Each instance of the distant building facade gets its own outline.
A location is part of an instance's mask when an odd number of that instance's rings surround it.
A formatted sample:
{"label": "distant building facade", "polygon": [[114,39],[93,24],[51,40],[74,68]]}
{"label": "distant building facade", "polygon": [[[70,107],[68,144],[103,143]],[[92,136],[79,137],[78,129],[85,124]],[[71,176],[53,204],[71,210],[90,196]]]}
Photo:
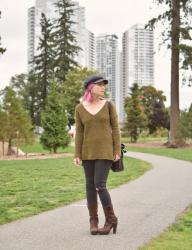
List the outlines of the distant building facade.
{"label": "distant building facade", "polygon": [[104,77],[108,79],[109,82],[107,88],[108,88],[109,97],[115,104],[118,112],[119,110],[119,68],[120,70],[119,61],[118,36],[114,35],[100,34],[102,35],[97,36],[96,39],[96,67],[99,72],[103,74]]}
{"label": "distant building facade", "polygon": [[[129,29],[123,33],[122,44],[121,72],[122,73],[120,94],[123,101],[125,97],[126,97],[131,86],[136,82],[139,86],[154,85],[154,31],[145,29],[144,24],[135,24]],[[121,113],[124,117],[124,113],[121,109]],[[123,108],[123,102],[120,107]]]}

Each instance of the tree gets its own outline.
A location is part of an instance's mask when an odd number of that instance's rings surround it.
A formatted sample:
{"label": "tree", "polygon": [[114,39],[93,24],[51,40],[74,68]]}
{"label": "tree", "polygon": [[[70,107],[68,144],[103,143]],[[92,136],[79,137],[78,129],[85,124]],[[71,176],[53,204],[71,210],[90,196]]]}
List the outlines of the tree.
{"label": "tree", "polygon": [[28,105],[29,107],[29,95],[27,90],[28,84],[28,75],[23,73],[19,74],[18,74],[11,77],[10,84],[11,88],[15,91],[17,96],[21,99],[23,106],[23,107],[25,110],[29,110]]}
{"label": "tree", "polygon": [[28,108],[29,112],[33,125],[40,126],[41,126],[41,110],[42,112],[41,105],[41,91],[39,88],[38,83],[37,76],[34,71],[30,71],[28,75],[28,81],[26,90],[28,94],[29,99],[28,104]]}
{"label": "tree", "polygon": [[4,136],[5,136],[8,141],[8,154],[11,154],[12,150],[12,140],[18,138],[18,136],[26,141],[30,141],[33,137],[32,126],[31,122],[27,113],[22,107],[22,105],[21,100],[17,97],[15,92],[10,87],[6,87],[4,91],[2,110],[5,112],[7,120],[6,123],[6,128]]}
{"label": "tree", "polygon": [[55,28],[54,36],[55,38],[55,42],[54,40],[55,45],[56,55],[54,63],[56,64],[54,65],[55,71],[55,76],[57,80],[57,81],[61,82],[65,81],[66,76],[69,70],[71,70],[79,65],[77,63],[74,59],[75,57],[78,53],[80,49],[81,48],[76,45],[75,33],[72,29],[74,24],[75,24],[72,20],[73,15],[74,11],[74,5],[71,1],[65,0],[58,0],[55,4],[58,17],[55,21],[56,24],[54,28]]}
{"label": "tree", "polygon": [[163,95],[163,91],[159,90],[158,90],[152,86],[144,86],[142,87],[141,88],[141,100],[144,107],[144,112],[147,118],[147,126],[149,129],[149,133],[151,134],[155,132],[158,127],[163,127],[168,129],[169,127],[169,115],[165,107],[164,101],[166,101],[166,96]]}
{"label": "tree", "polygon": [[61,84],[60,93],[63,93],[63,97],[65,101],[65,106],[67,111],[67,115],[69,122],[70,125],[74,124],[74,115],[75,107],[79,102],[79,101],[83,94],[84,90],[83,81],[89,76],[90,76],[97,73],[95,72],[97,71],[89,70],[86,68],[75,68],[74,70],[70,71],[69,71],[63,84]]}
{"label": "tree", "polygon": [[16,92],[17,96],[21,99],[23,108],[28,111],[29,114],[31,118],[32,124],[35,125],[40,126],[40,114],[41,92],[38,84],[37,77],[34,71],[30,71],[29,74],[19,74],[12,77],[10,83],[11,88]]}
{"label": "tree", "polygon": [[2,151],[4,156],[4,143],[6,140],[6,136],[7,120],[7,116],[5,112],[3,111],[1,105],[0,108],[0,141],[2,141]]}
{"label": "tree", "polygon": [[169,40],[171,44],[168,44],[168,47],[171,48],[171,97],[170,120],[170,143],[174,145],[176,142],[176,134],[177,124],[179,120],[180,111],[179,108],[179,61],[182,60],[182,69],[192,69],[192,46],[187,45],[187,41],[191,41],[192,37],[190,33],[192,29],[190,25],[191,23],[192,4],[191,0],[155,0],[158,4],[162,5],[164,4],[167,8],[167,10],[156,18],[151,19],[148,24],[149,28],[153,28],[157,21],[162,21],[164,25],[166,23],[168,24],[168,28],[165,28],[163,32],[164,41]]}
{"label": "tree", "polygon": [[39,45],[38,49],[40,52],[34,59],[33,63],[34,67],[28,74],[22,74],[16,75],[11,78],[11,85],[12,87],[20,97],[22,101],[24,109],[28,110],[33,124],[39,126],[41,125],[40,116],[41,111],[44,109],[46,102],[50,83],[54,73],[53,63],[54,59],[54,50],[52,29],[53,27],[49,19],[48,20],[44,14],[42,14],[41,23],[41,36],[39,41]]}
{"label": "tree", "polygon": [[48,96],[47,104],[44,111],[42,112],[41,117],[42,126],[44,130],[43,134],[41,136],[40,141],[44,147],[45,148],[56,153],[58,147],[66,147],[69,143],[70,139],[68,133],[68,127],[67,129],[68,122],[66,114],[66,109],[63,100],[58,92],[56,84],[53,84],[52,88]]}
{"label": "tree", "polygon": [[[0,54],[2,54],[7,50],[5,48],[1,47],[1,36],[0,39]],[[0,12],[0,19],[1,17],[1,10]]]}
{"label": "tree", "polygon": [[131,90],[130,94],[125,100],[125,111],[127,116],[127,120],[125,125],[125,129],[127,130],[132,142],[136,142],[142,130],[146,125],[146,116],[145,116],[143,107],[141,101],[141,97],[140,99],[141,93],[138,84],[135,83],[130,89]]}
{"label": "tree", "polygon": [[177,131],[176,138],[178,138],[180,142],[183,139],[185,141],[188,139],[192,139],[192,103],[188,111],[186,110],[182,112],[181,113],[180,121],[179,122],[177,127]]}
{"label": "tree", "polygon": [[49,89],[50,82],[54,75],[54,69],[53,64],[55,56],[54,44],[54,40],[53,31],[52,33],[53,26],[49,19],[47,19],[44,13],[42,13],[40,25],[41,25],[41,36],[39,41],[39,45],[38,49],[40,52],[34,59],[34,69],[36,76],[39,92],[40,92],[38,97],[39,99],[40,110],[43,110],[45,106],[47,101],[47,97]]}
{"label": "tree", "polygon": [[168,130],[170,129],[169,118],[169,114],[167,109],[165,109],[164,103],[161,101],[156,101],[153,107],[152,113],[149,117],[149,126],[148,124],[150,134],[156,132],[157,128],[166,128]]}

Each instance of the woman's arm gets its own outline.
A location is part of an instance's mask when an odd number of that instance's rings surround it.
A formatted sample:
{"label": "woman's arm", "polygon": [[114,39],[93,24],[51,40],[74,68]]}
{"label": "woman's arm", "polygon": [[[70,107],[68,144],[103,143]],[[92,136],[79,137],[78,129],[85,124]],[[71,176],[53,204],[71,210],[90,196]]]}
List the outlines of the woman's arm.
{"label": "woman's arm", "polygon": [[115,106],[112,102],[111,104],[111,111],[110,115],[112,131],[113,144],[114,152],[114,156],[117,161],[118,157],[117,155],[119,155],[120,157],[121,153],[120,136],[120,131],[118,122],[118,118]]}
{"label": "woman's arm", "polygon": [[75,158],[77,158],[81,159],[82,146],[83,142],[83,138],[84,128],[82,122],[80,118],[79,112],[78,111],[76,107],[75,112],[75,123],[76,127],[75,142]]}

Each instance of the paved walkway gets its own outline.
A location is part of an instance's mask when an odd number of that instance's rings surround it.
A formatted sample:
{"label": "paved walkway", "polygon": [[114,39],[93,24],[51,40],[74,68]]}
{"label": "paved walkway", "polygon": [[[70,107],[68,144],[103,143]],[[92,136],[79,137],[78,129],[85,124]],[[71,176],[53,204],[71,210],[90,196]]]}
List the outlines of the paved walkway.
{"label": "paved walkway", "polygon": [[[118,230],[116,235],[103,236],[99,235],[93,236],[89,235],[88,226],[88,215],[85,200],[35,216],[4,225],[0,227],[0,249],[3,250],[96,250],[135,250],[153,237],[157,236],[166,228],[175,221],[176,216],[182,212],[192,201],[192,163],[169,158],[140,153],[128,152],[127,155],[132,157],[141,159],[152,163],[154,168],[136,180],[131,182],[111,191],[112,199],[114,202],[115,211],[119,218]],[[101,218],[101,225],[104,219],[100,204],[99,214]]]}

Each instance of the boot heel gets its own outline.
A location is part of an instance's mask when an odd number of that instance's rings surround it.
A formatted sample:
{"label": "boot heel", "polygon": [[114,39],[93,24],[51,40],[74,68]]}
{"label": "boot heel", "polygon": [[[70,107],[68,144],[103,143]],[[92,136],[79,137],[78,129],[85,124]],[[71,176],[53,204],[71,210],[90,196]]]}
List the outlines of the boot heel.
{"label": "boot heel", "polygon": [[117,228],[117,224],[114,224],[113,227],[113,234],[116,234]]}

